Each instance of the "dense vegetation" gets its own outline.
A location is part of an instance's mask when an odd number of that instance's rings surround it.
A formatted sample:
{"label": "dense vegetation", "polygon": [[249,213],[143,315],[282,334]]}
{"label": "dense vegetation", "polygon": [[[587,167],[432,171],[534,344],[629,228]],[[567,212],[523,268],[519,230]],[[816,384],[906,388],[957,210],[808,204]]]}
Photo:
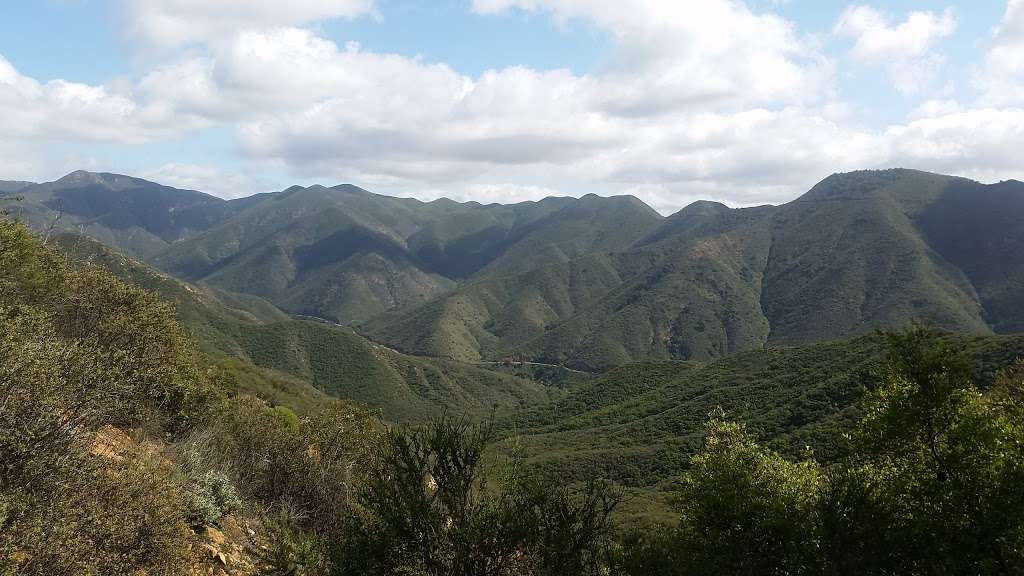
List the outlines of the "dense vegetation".
{"label": "dense vegetation", "polygon": [[626,563],[634,574],[1013,574],[1024,569],[1024,501],[1018,488],[1024,476],[1024,426],[1021,419],[1024,364],[1002,373],[991,392],[983,395],[974,385],[968,360],[921,329],[890,337],[891,352],[882,384],[863,400],[863,415],[850,436],[851,452],[836,465],[822,468],[810,452],[796,462],[758,445],[740,425],[727,422],[717,413],[709,421],[704,446],[682,477],[678,496],[680,519],[674,532],[635,535],[626,551]]}
{"label": "dense vegetation", "polygon": [[607,564],[612,531],[609,519],[619,500],[619,494],[604,483],[591,482],[578,495],[561,483],[549,482],[512,464],[497,467],[496,481],[490,481],[484,465],[485,451],[492,438],[491,429],[442,418],[419,430],[399,429],[389,431],[374,460],[364,489],[360,492],[334,553],[340,574],[425,574],[433,576],[456,575],[530,575],[598,574]]}
{"label": "dense vegetation", "polygon": [[[640,497],[656,499],[645,503],[639,513],[651,512],[671,483],[688,465],[688,458],[701,448],[705,417],[720,406],[733,418],[745,423],[750,434],[788,457],[797,457],[809,446],[823,463],[835,463],[850,451],[845,436],[861,416],[858,403],[866,391],[877,388],[889,347],[888,339],[878,334],[860,338],[798,347],[780,347],[742,353],[710,363],[668,361],[627,364],[580,385],[547,403],[536,405],[498,422],[502,430],[511,437],[501,446],[514,447],[530,464],[560,477],[580,481],[599,475],[641,490]],[[986,389],[992,384],[999,369],[1024,356],[1024,336],[972,336],[944,333],[939,339],[968,356],[976,383]]]}
{"label": "dense vegetation", "polygon": [[[128,285],[96,267],[75,267],[19,226],[0,219],[0,563],[2,574],[182,574],[200,562],[194,530],[236,511],[253,514],[266,538],[291,527],[313,527],[323,516],[331,516],[344,490],[343,481],[372,443],[376,420],[365,410],[340,401],[321,399],[303,419],[284,406],[275,407],[242,392],[249,382],[236,380],[246,373],[204,363],[176,322],[173,307],[149,292]],[[291,510],[300,520],[281,521],[262,515]],[[274,557],[259,561],[273,567]]]}

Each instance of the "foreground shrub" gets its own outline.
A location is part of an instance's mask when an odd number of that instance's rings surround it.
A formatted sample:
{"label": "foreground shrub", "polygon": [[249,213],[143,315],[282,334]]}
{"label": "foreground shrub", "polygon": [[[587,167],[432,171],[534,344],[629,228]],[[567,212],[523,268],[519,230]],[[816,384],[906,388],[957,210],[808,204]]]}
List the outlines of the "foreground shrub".
{"label": "foreground shrub", "polygon": [[177,322],[174,307],[148,291],[128,285],[102,270],[89,268],[67,272],[64,283],[64,295],[51,305],[53,326],[61,337],[73,340],[85,340],[95,343],[99,360],[119,371],[120,393],[111,396],[104,408],[104,420],[122,428],[146,425],[153,431],[167,427],[178,429],[199,419],[204,406],[201,379],[192,347]]}
{"label": "foreground shrub", "polygon": [[318,533],[330,533],[337,523],[340,511],[349,500],[354,485],[359,482],[365,469],[371,446],[376,442],[377,422],[370,411],[342,401],[326,401],[313,414],[300,419],[292,411],[270,406],[257,398],[245,396],[230,400],[208,427],[193,434],[188,450],[197,461],[190,466],[198,477],[208,473],[225,474],[247,499],[277,511],[287,509],[300,526]]}
{"label": "foreground shrub", "polygon": [[30,491],[39,483],[68,468],[66,463],[82,452],[90,430],[99,423],[103,404],[118,391],[120,373],[97,359],[95,346],[88,342],[68,341],[57,337],[43,312],[31,307],[10,308],[0,305],[0,489],[16,487]]}
{"label": "foreground shrub", "polygon": [[[620,497],[602,484],[591,484],[581,495],[559,486],[521,475],[513,468],[496,471],[484,467],[484,451],[492,438],[489,426],[475,426],[445,418],[418,429],[391,429],[375,454],[366,486],[359,494],[334,553],[340,574],[514,575],[597,574],[602,568],[611,531],[609,517]],[[490,474],[501,479],[493,485],[488,482]]]}
{"label": "foreground shrub", "polygon": [[0,574],[180,574],[191,536],[187,526],[185,492],[169,462],[140,452],[98,456],[90,452],[94,432],[105,423],[150,427],[156,432],[173,431],[193,417],[186,411],[195,390],[203,388],[194,360],[173,319],[173,311],[142,290],[129,287],[98,270],[73,270],[20,226],[0,219]]}
{"label": "foreground shrub", "polygon": [[30,490],[6,489],[0,495],[7,513],[0,516],[0,566],[6,566],[7,574],[30,575],[78,574],[115,575],[144,573],[156,576],[179,574],[187,563],[193,535],[186,522],[186,505],[184,491],[174,480],[174,470],[165,462],[159,462],[143,454],[129,454],[118,462],[109,462],[93,456],[82,456],[69,461],[70,468],[56,471],[49,481]]}
{"label": "foreground shrub", "polygon": [[303,519],[286,506],[280,508],[273,513],[263,516],[261,523],[268,542],[261,554],[267,576],[326,576],[332,574],[327,542],[323,537],[313,532],[302,529]]}

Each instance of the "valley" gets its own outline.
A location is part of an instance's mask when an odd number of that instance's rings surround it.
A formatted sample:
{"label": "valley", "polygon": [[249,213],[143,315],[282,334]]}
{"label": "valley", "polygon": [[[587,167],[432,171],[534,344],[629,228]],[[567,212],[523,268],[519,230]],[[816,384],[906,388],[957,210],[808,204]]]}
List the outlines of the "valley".
{"label": "valley", "polygon": [[[296,427],[364,422],[394,435],[488,431],[477,457],[513,465],[526,478],[558,478],[561,487],[602,498],[596,478],[615,491],[616,513],[607,518],[620,532],[676,523],[680,478],[692,478],[722,417],[744,423],[743,436],[774,458],[845,467],[862,452],[853,435],[869,416],[864,404],[892,383],[893,342],[916,338],[910,326],[928,326],[929,342],[964,357],[964,372],[981,392],[1005,388],[1006,370],[1024,356],[1024,335],[1019,333],[1023,285],[1024,185],[1016,181],[986,186],[963,179],[903,170],[833,175],[789,205],[733,209],[700,201],[666,218],[632,198],[555,198],[507,206],[381,197],[351,186],[302,188],[229,202],[124,176],[76,172],[54,183],[7,185],[9,213],[35,230],[35,240],[12,228],[11,238],[46,244],[4,256],[21,267],[0,289],[14,291],[5,298],[17,304],[36,267],[62,261],[70,285],[103,273],[170,306],[176,321],[195,349],[181,356],[194,362],[209,398],[197,409],[209,419],[203,434],[243,434],[230,442],[254,442],[241,431],[222,430],[236,418],[271,418],[263,424],[287,436]],[[144,438],[145,421],[131,423],[133,437]],[[345,450],[381,445],[362,437]]]}

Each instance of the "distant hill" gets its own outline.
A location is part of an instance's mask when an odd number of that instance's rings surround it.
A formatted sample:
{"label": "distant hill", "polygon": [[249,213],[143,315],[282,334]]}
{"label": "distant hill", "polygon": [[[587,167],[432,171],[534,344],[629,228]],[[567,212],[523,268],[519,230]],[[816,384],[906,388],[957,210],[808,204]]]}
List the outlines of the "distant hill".
{"label": "distant hill", "polygon": [[511,205],[460,204],[447,200],[428,202],[375,195],[353,186],[295,188],[273,195],[204,233],[177,245],[153,259],[154,264],[184,278],[200,280],[231,290],[248,292],[271,300],[286,310],[350,324],[362,323],[388,311],[413,307],[450,292],[459,282],[481,275],[504,275],[530,270],[542,263],[561,264],[594,250],[621,250],[653,228],[661,216],[635,199],[586,197],[580,200],[561,198]]}
{"label": "distant hill", "polygon": [[0,180],[0,193],[16,193],[34,184],[33,182],[19,181],[8,181]]}
{"label": "distant hill", "polygon": [[22,198],[8,206],[12,213],[39,230],[53,226],[58,230],[81,232],[137,257],[148,258],[167,248],[170,244],[203,230],[231,215],[242,203],[238,201],[229,202],[201,192],[171,188],[140,179],[122,175],[76,171],[54,182],[26,185],[14,191]]}
{"label": "distant hill", "polygon": [[665,219],[634,197],[553,198],[510,205],[415,200],[377,195],[352,185],[299,187],[229,202],[124,176],[76,172],[54,183],[31,185],[18,192],[25,200],[7,204],[35,226],[81,231],[188,281],[230,293],[255,295],[290,313],[316,317],[355,327],[361,334],[409,354],[474,361],[519,353],[543,362],[596,371],[636,360],[709,360],[769,345],[795,345],[855,336],[915,322],[975,335],[1024,331],[1024,183],[1011,181],[991,185],[912,170],[895,169],[834,174],[794,201],[783,205],[736,209],[712,202],[698,202]]}

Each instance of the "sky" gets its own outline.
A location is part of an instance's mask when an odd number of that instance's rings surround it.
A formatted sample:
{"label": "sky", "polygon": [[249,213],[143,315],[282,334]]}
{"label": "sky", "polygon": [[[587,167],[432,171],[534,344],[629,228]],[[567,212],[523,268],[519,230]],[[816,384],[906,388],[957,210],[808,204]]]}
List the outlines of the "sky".
{"label": "sky", "polygon": [[905,166],[991,182],[1024,176],[1024,0],[879,1],[863,3],[827,0],[156,0],[6,0],[0,3],[0,179],[50,181],[76,169],[122,173],[230,198],[302,185],[349,183],[389,195],[495,202],[534,200],[550,195],[633,194],[666,215],[700,198],[741,206],[790,201],[833,172]]}

